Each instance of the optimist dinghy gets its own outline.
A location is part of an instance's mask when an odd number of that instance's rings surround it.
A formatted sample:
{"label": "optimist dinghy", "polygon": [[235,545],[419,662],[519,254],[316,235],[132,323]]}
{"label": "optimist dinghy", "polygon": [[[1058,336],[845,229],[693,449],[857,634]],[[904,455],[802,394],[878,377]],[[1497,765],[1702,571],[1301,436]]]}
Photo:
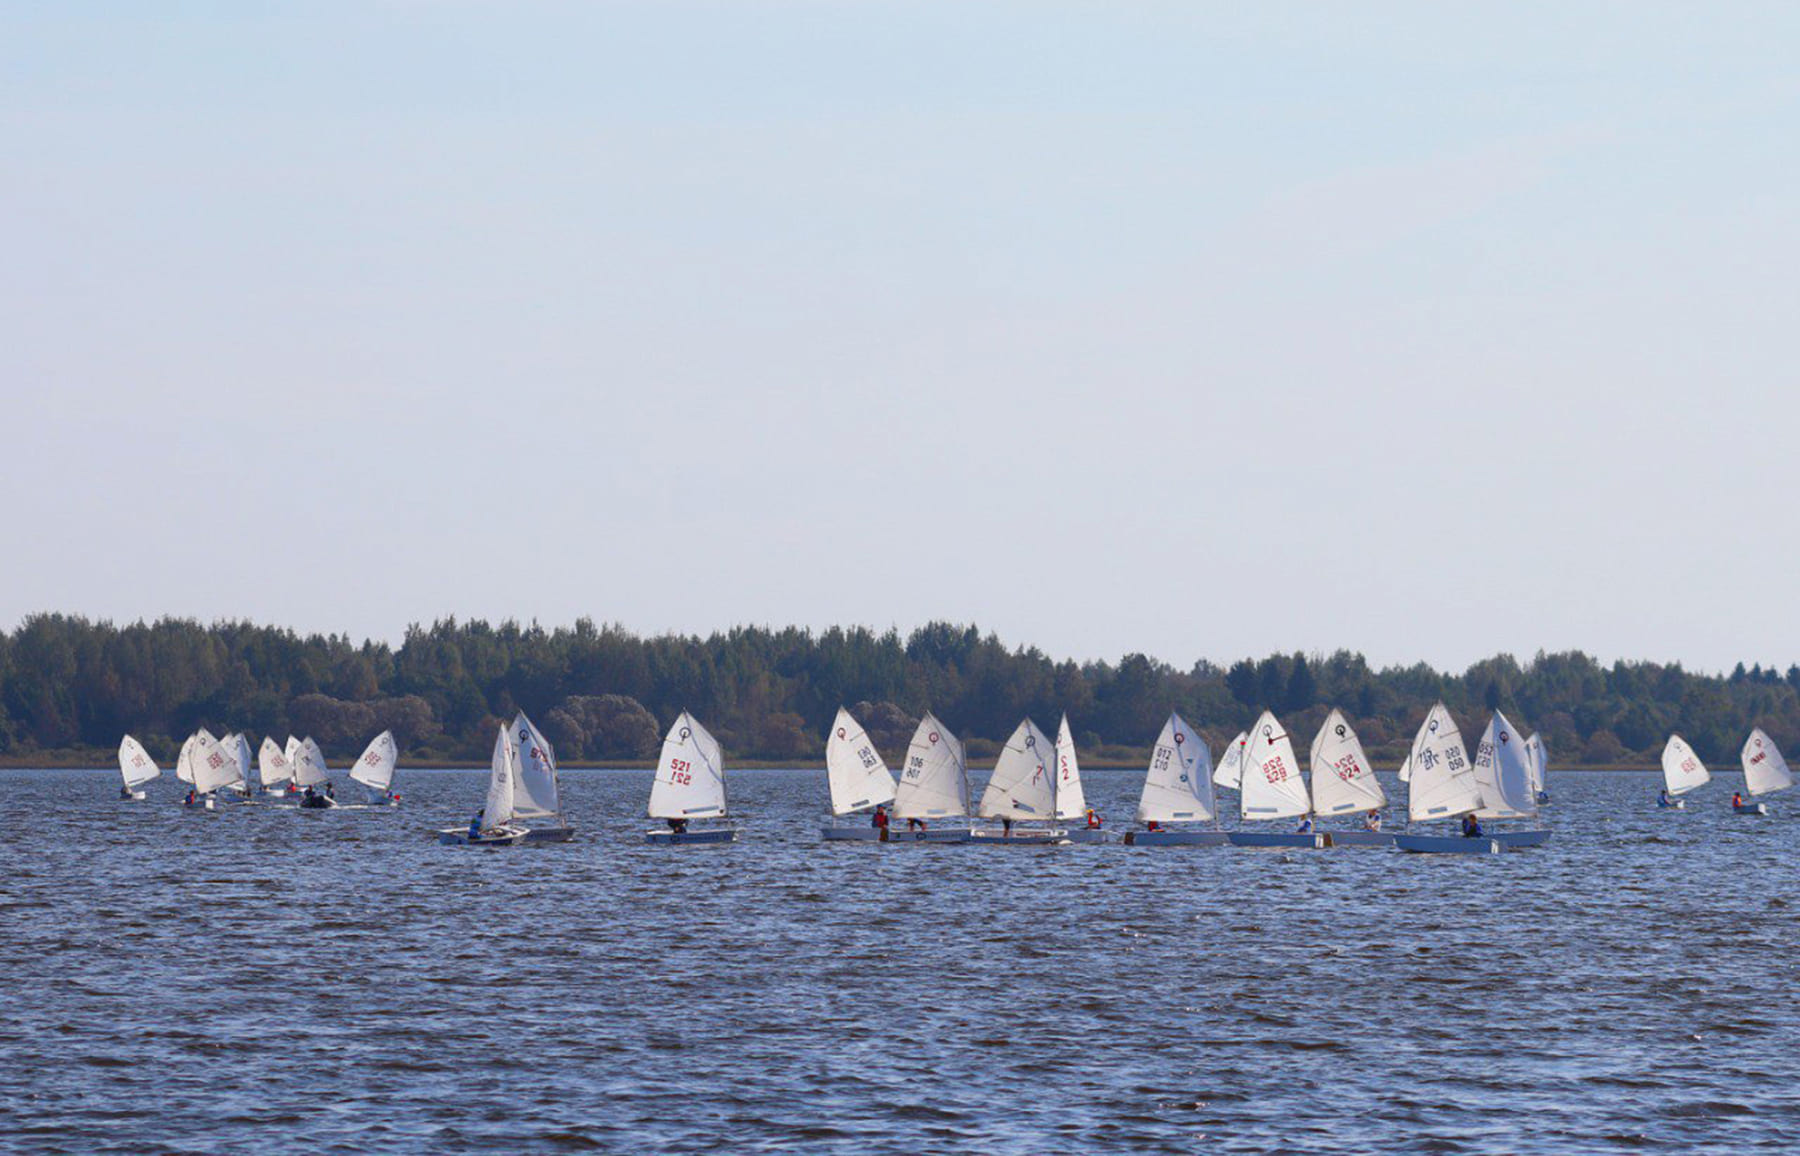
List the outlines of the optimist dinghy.
{"label": "optimist dinghy", "polygon": [[920,722],[911,741],[905,765],[897,784],[892,816],[895,824],[890,830],[890,841],[936,843],[967,843],[971,837],[968,823],[969,795],[964,748],[955,735],[928,711]]}
{"label": "optimist dinghy", "polygon": [[142,801],[146,798],[145,785],[161,776],[160,770],[139,742],[128,733],[122,738],[118,753],[118,757],[122,778],[121,798],[134,801]]}
{"label": "optimist dinghy", "polygon": [[489,789],[482,809],[467,827],[441,829],[436,832],[438,843],[446,845],[481,846],[512,846],[525,842],[529,830],[515,821],[515,801],[518,785],[518,754],[516,746],[506,727],[498,729],[492,758]]}
{"label": "optimist dinghy", "polygon": [[1710,781],[1710,774],[1686,742],[1677,734],[1672,734],[1666,743],[1662,755],[1662,768],[1665,780],[1665,790],[1658,798],[1658,809],[1685,809],[1686,801],[1684,795]]}
{"label": "optimist dinghy", "polygon": [[1525,748],[1531,775],[1531,788],[1536,804],[1541,807],[1549,804],[1551,800],[1546,785],[1547,761],[1547,748],[1538,734],[1534,733],[1526,740]]}
{"label": "optimist dinghy", "polygon": [[[1215,778],[1208,746],[1177,712],[1170,714],[1152,752],[1136,814],[1138,826],[1124,832],[1123,843],[1134,846],[1224,846],[1230,839],[1225,831],[1195,825],[1217,822],[1217,805],[1214,790]],[[1241,752],[1242,746],[1234,740],[1234,747]]]}
{"label": "optimist dinghy", "polygon": [[[1055,818],[1064,826],[1063,841],[1071,843],[1095,844],[1107,842],[1107,832],[1099,825],[1087,826],[1088,808],[1081,780],[1077,754],[1068,718],[1065,713],[1061,720],[1055,746]],[[1095,824],[1101,822],[1096,813]]]}
{"label": "optimist dinghy", "polygon": [[294,773],[292,764],[271,737],[265,737],[258,751],[259,776],[264,794],[285,799],[289,796]]}
{"label": "optimist dinghy", "polygon": [[[894,779],[871,740],[849,712],[840,706],[826,745],[827,778],[834,815],[843,818],[891,803],[895,797]],[[866,823],[826,824],[821,831],[826,841],[886,841],[888,828]]]}
{"label": "optimist dinghy", "polygon": [[[1473,768],[1484,803],[1475,813],[1478,820],[1485,822],[1536,820],[1538,816],[1536,794],[1532,784],[1532,757],[1515,729],[1502,713],[1496,710],[1478,745]],[[1489,836],[1508,848],[1535,847],[1548,842],[1551,833],[1546,828],[1489,830]]]}
{"label": "optimist dinghy", "polygon": [[[1474,813],[1483,805],[1482,793],[1465,751],[1459,729],[1441,701],[1428,713],[1416,736],[1408,759],[1409,819],[1413,823],[1455,819]],[[1395,846],[1406,852],[1444,854],[1497,854],[1504,848],[1493,838],[1428,834],[1410,831],[1395,834]]]}
{"label": "optimist dinghy", "polygon": [[294,783],[303,793],[297,804],[301,809],[329,809],[337,807],[334,787],[330,780],[326,761],[317,743],[309,736],[299,742],[294,759]]}
{"label": "optimist dinghy", "polygon": [[1247,821],[1268,821],[1300,817],[1306,829],[1289,833],[1264,830],[1237,830],[1230,833],[1230,842],[1235,846],[1270,848],[1319,848],[1328,845],[1323,835],[1310,829],[1312,802],[1288,735],[1271,712],[1265,711],[1252,729],[1244,757],[1240,793],[1240,817]]}
{"label": "optimist dinghy", "polygon": [[[1002,821],[1002,827],[977,827],[970,832],[970,843],[1041,845],[1061,841],[1062,832],[1054,826],[1056,776],[1052,768],[1053,761],[1052,744],[1029,717],[1019,724],[1000,754],[981,801],[979,814],[982,819]],[[1015,826],[1021,822],[1035,824],[1027,827]]]}
{"label": "optimist dinghy", "polygon": [[1372,816],[1360,827],[1328,830],[1325,835],[1332,846],[1393,846],[1393,833],[1379,830],[1379,813],[1388,801],[1356,734],[1340,711],[1333,709],[1315,737],[1310,752],[1314,812],[1320,816]]}
{"label": "optimist dinghy", "polygon": [[[1784,758],[1774,742],[1758,727],[1752,731],[1741,750],[1741,760],[1748,792],[1754,797],[1787,789],[1793,785],[1793,777]],[[1741,814],[1766,815],[1769,811],[1765,804],[1752,802],[1734,806],[1735,812]]]}
{"label": "optimist dinghy", "polygon": [[390,731],[384,731],[372,741],[349,772],[350,778],[364,788],[365,802],[349,806],[365,808],[386,808],[396,806],[400,798],[391,790],[397,762],[397,745]]}
{"label": "optimist dinghy", "polygon": [[191,809],[217,810],[216,792],[229,788],[239,781],[235,762],[217,740],[204,728],[188,739],[178,763],[178,776],[192,784],[192,801],[184,800],[184,806]]}
{"label": "optimist dinghy", "polygon": [[[648,806],[648,817],[665,820],[668,829],[647,831],[646,842],[653,844],[721,844],[736,841],[738,831],[728,823],[728,804],[722,755],[716,739],[685,710],[671,727],[665,738]],[[695,820],[719,820],[723,823],[690,830],[688,824]]]}

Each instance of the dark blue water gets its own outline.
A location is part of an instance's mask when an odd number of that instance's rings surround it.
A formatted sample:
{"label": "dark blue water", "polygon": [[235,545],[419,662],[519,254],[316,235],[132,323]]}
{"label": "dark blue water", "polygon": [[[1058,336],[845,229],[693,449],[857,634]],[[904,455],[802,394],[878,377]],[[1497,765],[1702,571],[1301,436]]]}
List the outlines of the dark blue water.
{"label": "dark blue water", "polygon": [[[399,812],[182,811],[167,780],[145,805],[116,802],[116,776],[85,772],[0,772],[12,824],[1,845],[0,1145],[20,1151],[235,1152],[283,1151],[970,1152],[1733,1152],[1800,1145],[1794,819],[1732,817],[1725,804],[1736,776],[1722,776],[1683,813],[1655,811],[1651,776],[1556,776],[1552,846],[1490,859],[1412,857],[1393,852],[824,845],[817,840],[823,772],[738,772],[732,782],[747,841],[724,849],[641,846],[649,772],[567,772],[563,790],[583,838],[566,846],[477,851],[435,845],[426,829],[465,821],[482,796],[485,773],[403,771]],[[1090,771],[1089,794],[1119,819],[1129,814],[1141,775]]]}

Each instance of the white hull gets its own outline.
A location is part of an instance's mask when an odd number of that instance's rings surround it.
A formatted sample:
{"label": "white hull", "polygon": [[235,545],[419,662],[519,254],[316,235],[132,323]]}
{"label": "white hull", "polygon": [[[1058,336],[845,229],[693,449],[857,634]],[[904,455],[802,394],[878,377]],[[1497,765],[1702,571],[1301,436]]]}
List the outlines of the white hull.
{"label": "white hull", "polygon": [[861,842],[872,841],[881,842],[886,841],[883,829],[864,824],[853,826],[825,826],[820,830],[824,841],[854,841]]}
{"label": "white hull", "polygon": [[1101,828],[1074,827],[1064,832],[1063,841],[1072,844],[1101,844],[1111,842],[1111,833]]}
{"label": "white hull", "polygon": [[128,796],[123,794],[120,797],[121,801],[144,801],[147,797],[147,793],[142,790],[135,790],[130,792]]}
{"label": "white hull", "polygon": [[1047,845],[1063,841],[1063,832],[1059,830],[1038,828],[1023,828],[1015,827],[1009,835],[1001,828],[977,828],[971,830],[967,841],[971,843],[1021,845]]}
{"label": "white hull", "polygon": [[571,825],[565,826],[526,828],[524,842],[529,843],[562,843],[572,841],[576,829]]}
{"label": "white hull", "polygon": [[1463,854],[1498,855],[1505,849],[1497,839],[1484,837],[1418,835],[1397,833],[1394,837],[1395,846],[1406,852],[1434,854]]}
{"label": "white hull", "polygon": [[1243,847],[1318,849],[1328,845],[1324,833],[1231,831],[1228,836],[1232,845]]}
{"label": "white hull", "polygon": [[1673,809],[1680,810],[1686,808],[1686,800],[1683,798],[1676,798],[1671,800],[1665,801],[1659,798],[1658,803],[1658,809]]}
{"label": "white hull", "polygon": [[1550,840],[1552,832],[1546,829],[1536,829],[1535,830],[1503,831],[1491,833],[1489,837],[1500,843],[1504,847],[1515,849],[1542,846]]}
{"label": "white hull", "polygon": [[714,829],[680,832],[666,830],[651,830],[646,832],[645,843],[656,845],[723,844],[736,841],[738,832],[733,828]]}
{"label": "white hull", "polygon": [[1766,804],[1756,803],[1733,806],[1734,813],[1741,815],[1767,815],[1769,812]]}
{"label": "white hull", "polygon": [[1323,832],[1330,846],[1363,846],[1391,848],[1394,844],[1395,832],[1360,829],[1347,829]]}
{"label": "white hull", "polygon": [[1127,830],[1123,837],[1123,844],[1134,846],[1202,846],[1215,847],[1227,845],[1230,841],[1229,833],[1217,830]]}
{"label": "white hull", "polygon": [[470,837],[467,827],[438,830],[437,841],[444,845],[475,846],[512,846],[525,841],[527,832],[519,828],[503,828]]}
{"label": "white hull", "polygon": [[970,842],[971,832],[965,827],[931,828],[923,831],[906,829],[901,824],[890,828],[889,842],[901,843],[952,844],[964,844]]}

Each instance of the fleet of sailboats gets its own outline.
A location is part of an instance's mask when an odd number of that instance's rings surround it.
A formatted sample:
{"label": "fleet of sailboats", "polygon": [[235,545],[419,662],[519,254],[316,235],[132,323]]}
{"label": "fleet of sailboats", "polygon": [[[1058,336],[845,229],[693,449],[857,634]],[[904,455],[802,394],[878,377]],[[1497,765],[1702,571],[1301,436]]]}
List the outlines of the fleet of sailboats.
{"label": "fleet of sailboats", "polygon": [[[648,804],[648,817],[663,820],[667,829],[652,829],[646,833],[646,841],[653,844],[720,844],[736,841],[738,831],[730,824],[724,765],[718,742],[697,720],[684,710],[666,734]],[[705,824],[697,829],[689,825],[697,820]]]}

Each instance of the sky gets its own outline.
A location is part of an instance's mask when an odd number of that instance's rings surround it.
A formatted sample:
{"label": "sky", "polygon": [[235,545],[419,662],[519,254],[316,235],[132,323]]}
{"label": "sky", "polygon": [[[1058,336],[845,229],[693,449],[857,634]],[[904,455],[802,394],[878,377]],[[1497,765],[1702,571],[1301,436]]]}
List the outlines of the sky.
{"label": "sky", "polygon": [[1348,647],[1378,662],[1462,667],[1486,655],[1568,649],[1711,668],[1800,661],[1794,486],[1800,198],[1800,8],[1783,4],[1190,4],[841,2],[24,4],[0,2],[0,489],[10,524],[0,547],[0,627],[42,610],[111,618],[234,618],[397,641],[408,623],[449,615],[702,633],[739,624],[899,627],[951,619],[1078,660],[1143,652],[1176,664]]}

